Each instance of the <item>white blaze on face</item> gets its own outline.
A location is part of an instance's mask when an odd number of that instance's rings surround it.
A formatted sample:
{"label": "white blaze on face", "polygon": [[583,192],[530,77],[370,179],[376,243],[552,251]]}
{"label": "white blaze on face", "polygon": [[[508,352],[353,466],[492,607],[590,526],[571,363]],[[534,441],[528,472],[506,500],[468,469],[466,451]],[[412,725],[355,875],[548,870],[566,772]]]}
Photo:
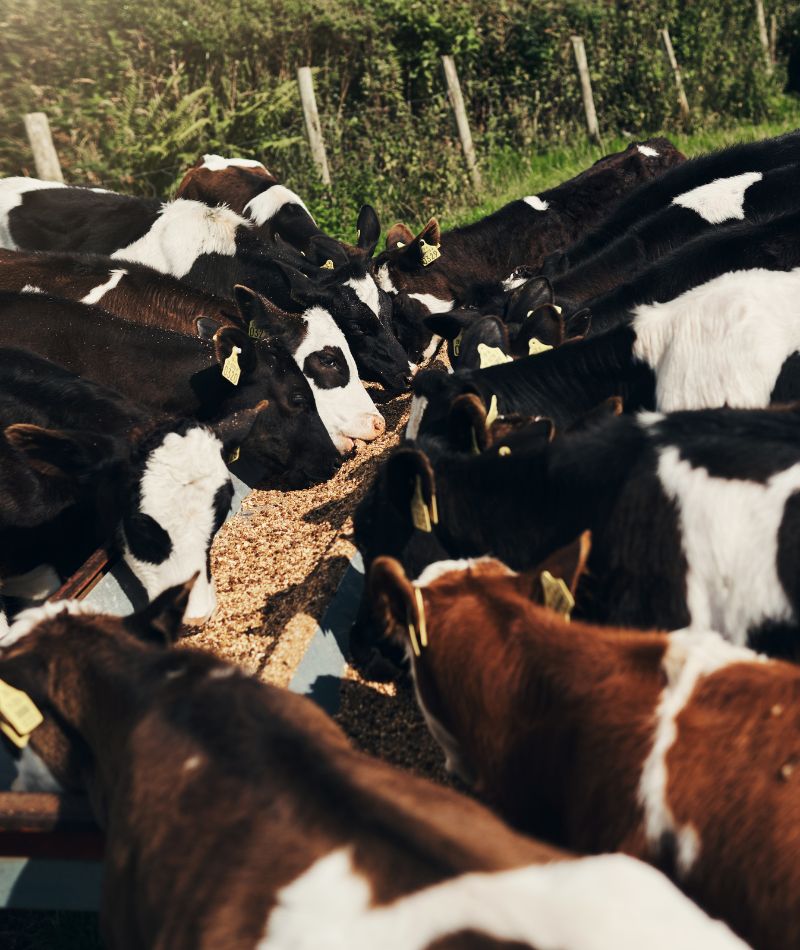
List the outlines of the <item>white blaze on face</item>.
{"label": "white blaze on face", "polygon": [[459,932],[473,931],[499,941],[516,942],[545,950],[747,950],[747,946],[722,923],[712,920],[656,869],[620,853],[530,865],[503,871],[465,873],[401,896],[385,904],[375,905],[371,883],[354,865],[351,849],[344,846],[317,860],[288,885],[279,890],[257,950],[421,950]]}
{"label": "white blaze on face", "polygon": [[455,301],[451,299],[445,299],[439,298],[432,294],[426,293],[408,293],[408,297],[418,301],[422,304],[432,313],[447,312],[453,309]]}
{"label": "white blaze on face", "polygon": [[300,206],[309,216],[313,222],[313,217],[305,204],[297,194],[284,186],[276,184],[270,187],[253,198],[245,205],[244,212],[257,226],[263,225],[273,217],[287,204],[294,204]]}
{"label": "white blaze on face", "polygon": [[543,212],[547,210],[549,206],[547,201],[540,198],[539,196],[533,195],[521,199],[534,210],[539,212]]}
{"label": "white blaze on face", "polygon": [[378,285],[384,292],[391,294],[397,294],[398,290],[392,281],[389,272],[388,264],[382,264],[377,270],[375,277]]}
{"label": "white blaze on face", "polygon": [[697,187],[673,199],[672,203],[695,212],[710,224],[719,224],[729,220],[744,220],[744,206],[745,193],[750,186],[763,178],[762,172],[749,172],[735,176],[717,179],[709,183]]}
{"label": "white blaze on face", "polygon": [[[304,312],[303,316],[308,328],[308,332],[293,357],[310,384],[318,413],[337,449],[343,453],[352,449],[354,439],[370,441],[378,437],[385,430],[385,423],[359,378],[355,362],[344,335],[328,311],[318,305]],[[305,362],[310,355],[327,347],[339,348],[343,356],[350,375],[345,385],[331,388],[321,388],[312,377],[306,373]]]}
{"label": "white blaze on face", "polygon": [[380,300],[377,286],[372,276],[368,275],[362,278],[351,278],[343,284],[353,289],[360,301],[366,305],[376,317],[379,317],[380,311]]}
{"label": "white blaze on face", "polygon": [[637,148],[639,152],[647,157],[657,157],[661,154],[657,150],[649,146],[645,145],[637,144]]}
{"label": "white blaze on face", "polygon": [[31,191],[67,187],[62,183],[18,176],[0,179],[0,247],[13,250],[19,249],[11,235],[8,218],[10,211],[22,204],[24,194]]}
{"label": "white blaze on face", "polygon": [[234,256],[236,252],[236,237],[238,229],[252,227],[251,223],[224,206],[210,207],[200,202],[184,199],[178,199],[164,205],[161,213],[148,232],[136,241],[112,254],[111,258],[143,264],[176,277],[183,277],[190,271],[197,258],[205,254],[218,254],[224,256]]}
{"label": "white blaze on face", "polygon": [[230,475],[222,458],[222,443],[211,431],[199,426],[189,429],[183,436],[171,431],[148,456],[140,484],[140,512],[152,518],[169,536],[171,547],[168,557],[159,564],[139,559],[131,552],[127,538],[124,538],[124,559],[145,588],[150,601],[170,586],[184,583],[197,571],[199,575],[191,592],[186,612],[187,619],[205,620],[212,614],[216,604],[214,585],[206,576],[207,554],[213,538],[215,516],[214,503],[218,491],[230,482]]}
{"label": "white blaze on face", "polygon": [[[679,876],[686,877],[700,854],[702,843],[695,827],[691,823],[681,824],[676,820],[669,803],[670,778],[667,766],[667,757],[678,738],[677,722],[699,682],[704,678],[729,665],[766,662],[766,658],[746,648],[728,643],[715,632],[684,630],[669,634],[669,644],[661,664],[666,680],[656,711],[653,744],[642,770],[637,796],[644,812],[646,838],[654,859],[658,857],[663,834],[673,834],[677,843],[676,863]],[[676,775],[672,781],[680,785],[681,775]]]}
{"label": "white blaze on face", "polygon": [[118,285],[120,281],[128,272],[123,269],[111,270],[108,281],[92,289],[80,302],[92,305],[98,304],[107,293]]}
{"label": "white blaze on face", "polygon": [[203,156],[203,162],[200,167],[213,171],[222,171],[229,167],[259,168],[268,171],[261,162],[254,160],[239,158],[226,158],[222,156],[214,154],[207,154]]}

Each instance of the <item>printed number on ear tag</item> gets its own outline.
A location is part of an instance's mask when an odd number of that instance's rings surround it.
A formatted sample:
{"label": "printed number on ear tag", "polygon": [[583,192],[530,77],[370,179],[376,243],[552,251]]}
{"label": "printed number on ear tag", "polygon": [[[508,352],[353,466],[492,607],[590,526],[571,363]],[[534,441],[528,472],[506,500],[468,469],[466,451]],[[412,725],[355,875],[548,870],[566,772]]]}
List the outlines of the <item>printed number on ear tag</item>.
{"label": "printed number on ear tag", "polygon": [[463,328],[458,334],[452,341],[453,351],[454,356],[460,356],[460,350],[463,337]]}
{"label": "printed number on ear tag", "polygon": [[560,614],[569,620],[575,601],[569,588],[563,579],[554,577],[550,572],[545,570],[540,576],[545,606]]}
{"label": "printed number on ear tag", "polygon": [[425,268],[441,257],[441,253],[439,249],[440,245],[429,245],[424,239],[420,239],[421,255],[421,263]]}
{"label": "printed number on ear tag", "polygon": [[321,269],[334,270],[334,264],[332,260],[328,258],[322,266],[321,264]]}
{"label": "printed number on ear tag", "polygon": [[534,337],[534,338],[529,339],[528,353],[530,356],[539,354],[554,349],[551,345],[544,344],[543,342]]}
{"label": "printed number on ear tag", "polygon": [[241,374],[241,368],[238,361],[238,355],[242,352],[240,347],[233,346],[231,353],[225,361],[222,370],[222,376],[234,386],[238,385]]}
{"label": "printed number on ear tag", "polygon": [[266,330],[259,328],[255,325],[255,321],[250,321],[248,328],[248,335],[253,339],[259,340],[263,338],[267,335]]}
{"label": "printed number on ear tag", "polygon": [[412,523],[416,529],[425,532],[431,532],[431,520],[429,511],[423,499],[422,490],[421,477],[417,476],[415,482],[415,487],[411,502],[411,511]]}
{"label": "printed number on ear tag", "polygon": [[13,744],[20,748],[24,748],[28,743],[30,735],[43,721],[43,716],[36,706],[27,694],[0,680],[0,731],[8,737]]}

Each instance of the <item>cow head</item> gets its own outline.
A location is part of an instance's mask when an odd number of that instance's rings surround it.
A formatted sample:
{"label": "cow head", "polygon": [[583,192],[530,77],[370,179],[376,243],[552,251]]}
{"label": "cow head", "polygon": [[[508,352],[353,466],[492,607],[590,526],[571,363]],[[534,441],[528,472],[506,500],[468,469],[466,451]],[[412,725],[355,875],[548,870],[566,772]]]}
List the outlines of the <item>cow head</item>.
{"label": "cow head", "polygon": [[503,354],[510,352],[508,328],[500,317],[488,315],[485,316],[476,311],[467,309],[457,309],[447,313],[433,314],[425,319],[425,325],[434,333],[448,341],[448,353],[453,369],[478,369],[482,367],[481,347],[498,350]]}

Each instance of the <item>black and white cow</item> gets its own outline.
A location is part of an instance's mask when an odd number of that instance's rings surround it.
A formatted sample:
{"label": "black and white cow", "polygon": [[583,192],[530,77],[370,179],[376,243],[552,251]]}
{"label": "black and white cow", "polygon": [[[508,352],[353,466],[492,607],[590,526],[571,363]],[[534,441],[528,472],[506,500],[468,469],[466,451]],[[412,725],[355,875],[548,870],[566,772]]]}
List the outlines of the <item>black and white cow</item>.
{"label": "black and white cow", "polygon": [[800,132],[792,132],[775,138],[737,145],[691,159],[637,188],[588,234],[549,261],[545,271],[548,276],[554,276],[586,261],[651,215],[660,211],[682,196],[690,205],[702,196],[695,189],[724,179],[734,179],[734,187],[731,194],[732,183],[721,184],[717,193],[713,190],[704,193],[702,202],[696,202],[712,216],[719,200],[724,208],[736,208],[736,194],[744,191],[748,179],[739,177],[757,174],[800,163]]}

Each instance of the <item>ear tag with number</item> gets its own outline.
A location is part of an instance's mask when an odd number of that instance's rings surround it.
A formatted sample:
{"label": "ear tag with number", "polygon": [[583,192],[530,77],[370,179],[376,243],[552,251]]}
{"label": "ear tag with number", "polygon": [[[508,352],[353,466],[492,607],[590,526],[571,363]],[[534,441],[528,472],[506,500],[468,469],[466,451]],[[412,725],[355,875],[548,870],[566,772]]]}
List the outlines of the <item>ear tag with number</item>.
{"label": "ear tag with number", "polygon": [[441,257],[441,253],[439,249],[440,245],[429,245],[424,239],[420,239],[421,257],[421,263],[425,268]]}
{"label": "ear tag with number", "polygon": [[480,360],[480,369],[483,369],[512,362],[513,358],[504,353],[499,347],[491,347],[484,343],[480,343],[477,348]]}
{"label": "ear tag with number", "polygon": [[489,429],[499,416],[497,401],[496,395],[492,395],[488,412],[487,413],[485,421],[485,426],[487,430]]}
{"label": "ear tag with number", "polygon": [[0,731],[8,737],[13,744],[20,748],[27,746],[30,735],[43,721],[43,716],[31,699],[26,693],[11,686],[0,679]]}
{"label": "ear tag with number", "polygon": [[240,454],[240,447],[237,447],[230,455],[228,459],[228,464],[232,464],[239,460]]}
{"label": "ear tag with number", "polygon": [[222,372],[222,376],[234,386],[238,385],[241,374],[241,368],[238,361],[238,355],[242,352],[240,347],[234,346],[230,354],[223,364]]}
{"label": "ear tag with number", "polygon": [[463,337],[463,328],[458,334],[452,341],[453,351],[454,356],[460,356],[460,350]]}
{"label": "ear tag with number", "polygon": [[536,337],[529,339],[528,350],[528,354],[531,356],[539,354],[553,349],[553,346],[545,344]]}
{"label": "ear tag with number", "polygon": [[266,330],[263,329],[256,326],[255,320],[251,320],[248,326],[248,334],[250,338],[258,340],[264,338],[267,334]]}
{"label": "ear tag with number", "polygon": [[321,269],[334,270],[334,264],[332,260],[328,258],[322,266],[321,264]]}
{"label": "ear tag with number", "polygon": [[417,476],[415,482],[415,487],[411,502],[411,511],[412,523],[416,529],[427,533],[431,532],[431,520],[429,511],[423,500],[422,491],[421,477]]}
{"label": "ear tag with number", "polygon": [[545,570],[541,573],[540,577],[544,598],[545,606],[562,615],[566,620],[570,619],[571,612],[575,605],[574,597],[563,579],[554,577],[550,572]]}

